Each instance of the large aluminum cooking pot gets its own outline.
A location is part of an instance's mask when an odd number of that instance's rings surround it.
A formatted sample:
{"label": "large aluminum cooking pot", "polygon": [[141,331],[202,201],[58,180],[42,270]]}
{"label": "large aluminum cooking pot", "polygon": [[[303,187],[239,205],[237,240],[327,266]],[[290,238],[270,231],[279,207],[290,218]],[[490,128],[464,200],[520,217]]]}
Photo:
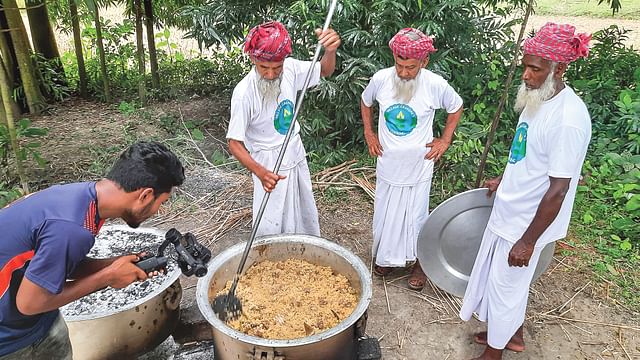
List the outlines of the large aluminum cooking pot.
{"label": "large aluminum cooking pot", "polygon": [[215,360],[260,359],[285,360],[353,360],[357,354],[357,337],[363,330],[366,313],[372,294],[371,278],[368,270],[362,260],[346,249],[330,241],[314,236],[290,234],[263,237],[255,240],[245,268],[263,260],[279,261],[293,258],[305,260],[318,265],[331,267],[334,271],[347,277],[351,284],[359,293],[360,298],[354,312],[335,327],[321,333],[302,338],[289,340],[273,340],[256,337],[234,330],[221,321],[211,308],[211,303],[215,296],[234,276],[246,243],[238,244],[226,250],[209,262],[207,275],[198,280],[196,296],[198,307],[206,319],[213,327],[215,354]]}
{"label": "large aluminum cooking pot", "polygon": [[[180,270],[176,265],[173,270],[166,275],[162,284],[156,287],[150,294],[114,311],[75,316],[65,315],[64,318],[69,329],[69,334],[73,350],[73,358],[77,360],[130,359],[154,348],[166,339],[173,330],[179,318],[179,305],[183,294],[179,280]],[[142,232],[151,233],[164,237],[164,232],[151,228],[144,228],[134,229],[124,226],[106,226],[102,229],[118,229],[130,232]]]}

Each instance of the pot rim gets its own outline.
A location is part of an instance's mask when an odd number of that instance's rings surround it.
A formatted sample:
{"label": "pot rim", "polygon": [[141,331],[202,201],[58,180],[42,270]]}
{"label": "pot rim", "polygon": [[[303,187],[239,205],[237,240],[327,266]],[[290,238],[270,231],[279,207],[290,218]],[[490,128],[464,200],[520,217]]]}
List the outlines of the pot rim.
{"label": "pot rim", "polygon": [[372,295],[372,280],[368,269],[360,258],[345,248],[331,241],[316,236],[299,234],[281,234],[262,237],[255,240],[252,249],[258,246],[280,243],[298,243],[315,246],[329,250],[345,259],[355,269],[359,276],[361,285],[360,298],[356,307],[350,315],[334,327],[314,335],[295,339],[281,340],[260,338],[243,333],[228,326],[217,317],[209,302],[209,288],[212,277],[221,267],[225,263],[235,256],[242,253],[247,242],[238,243],[221,253],[209,262],[207,275],[197,280],[196,300],[200,311],[207,321],[215,328],[231,338],[257,346],[277,348],[312,344],[332,337],[341,333],[355,324],[362,316],[368,308]]}
{"label": "pot rim", "polygon": [[[143,297],[136,300],[118,309],[107,311],[88,314],[74,315],[63,315],[65,321],[80,321],[97,319],[113,315],[130,310],[160,295],[180,277],[181,271],[173,259],[168,259],[175,264],[172,273],[165,275],[165,280],[150,293]],[[104,225],[101,229],[101,231],[106,230],[124,231],[138,233],[150,233],[164,238],[165,232],[159,229],[150,227],[132,228],[126,225]]]}

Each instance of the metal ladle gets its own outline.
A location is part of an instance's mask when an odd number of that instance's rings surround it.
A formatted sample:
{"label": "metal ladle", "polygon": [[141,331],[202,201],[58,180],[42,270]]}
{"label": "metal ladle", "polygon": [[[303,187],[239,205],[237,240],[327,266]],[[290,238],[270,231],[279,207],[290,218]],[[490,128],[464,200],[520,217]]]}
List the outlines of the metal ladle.
{"label": "metal ladle", "polygon": [[[262,202],[253,225],[251,234],[244,251],[230,289],[228,293],[216,296],[212,304],[213,310],[224,323],[229,319],[233,319],[238,317],[242,310],[242,305],[240,300],[235,293],[240,276],[244,268],[249,253],[253,243],[264,212],[271,193],[265,191]],[[312,62],[307,74],[300,94],[298,99],[292,120],[281,148],[274,168],[273,173],[277,174],[280,168],[286,150],[296,124],[298,114],[300,110],[313,72],[321,51],[321,44],[318,42]],[[328,29],[338,0],[332,0],[323,28],[323,32]]]}

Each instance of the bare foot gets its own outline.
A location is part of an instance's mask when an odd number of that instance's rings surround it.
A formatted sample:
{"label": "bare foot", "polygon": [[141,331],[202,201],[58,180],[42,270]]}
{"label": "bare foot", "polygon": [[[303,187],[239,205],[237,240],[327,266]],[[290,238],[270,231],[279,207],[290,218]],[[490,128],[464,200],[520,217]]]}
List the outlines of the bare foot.
{"label": "bare foot", "polygon": [[[520,331],[517,331],[506,346],[505,348],[512,351],[517,352],[523,352],[525,349],[525,345]],[[483,345],[487,345],[487,332],[483,331],[478,333],[474,335],[474,341],[479,344]]]}
{"label": "bare foot", "polygon": [[494,349],[487,345],[483,353],[483,354],[478,357],[471,359],[472,360],[501,360],[502,358],[502,350]]}

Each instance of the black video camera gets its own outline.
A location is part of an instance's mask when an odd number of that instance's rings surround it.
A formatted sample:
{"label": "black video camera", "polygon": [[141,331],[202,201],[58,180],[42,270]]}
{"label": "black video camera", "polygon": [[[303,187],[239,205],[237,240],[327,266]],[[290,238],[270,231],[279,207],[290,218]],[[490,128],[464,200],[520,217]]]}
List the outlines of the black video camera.
{"label": "black video camera", "polygon": [[135,264],[147,273],[166,269],[168,259],[164,253],[169,244],[173,244],[177,255],[175,259],[183,274],[187,276],[195,275],[199,278],[207,274],[207,264],[211,257],[211,251],[197,241],[194,235],[190,233],[182,234],[173,227],[165,235],[165,239],[159,247],[157,255],[148,254]]}

